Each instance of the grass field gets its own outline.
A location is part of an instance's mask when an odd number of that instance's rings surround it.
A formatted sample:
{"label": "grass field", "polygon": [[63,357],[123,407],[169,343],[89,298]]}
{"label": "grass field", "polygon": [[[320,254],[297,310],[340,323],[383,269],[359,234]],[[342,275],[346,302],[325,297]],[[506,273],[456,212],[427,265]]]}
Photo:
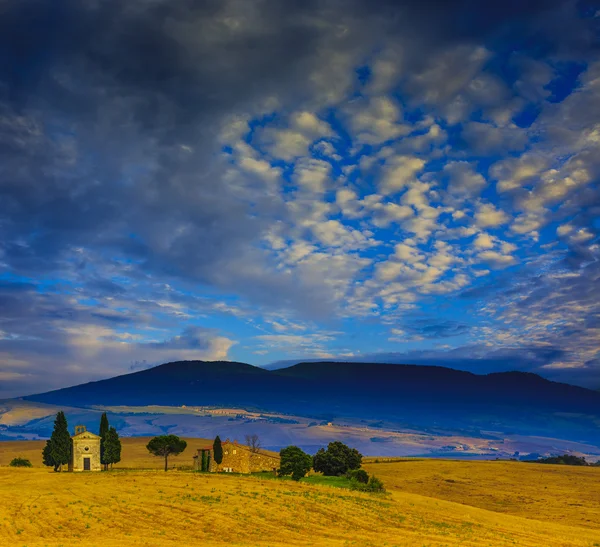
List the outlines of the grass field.
{"label": "grass field", "polygon": [[449,501],[461,503],[496,512],[549,522],[566,524],[597,529],[600,537],[600,467],[580,467],[504,461],[463,461],[426,459],[393,463],[366,464],[365,469],[381,478],[389,491],[419,494]]}
{"label": "grass field", "polygon": [[[199,474],[183,470],[169,471],[130,469],[150,463],[159,468],[161,462],[143,454],[146,439],[123,439],[128,468],[106,473],[54,473],[44,468],[22,469],[0,468],[0,545],[37,547],[81,544],[93,546],[232,545],[270,546],[297,545],[372,546],[440,546],[444,545],[487,546],[600,546],[600,468],[549,466],[511,462],[470,462],[442,460],[418,460],[390,463],[368,463],[365,468],[383,479],[389,493],[382,495],[358,493],[332,485],[314,484],[311,478],[300,483],[250,476]],[[179,465],[189,465],[192,451],[177,458]],[[1,442],[3,462],[15,455]]]}

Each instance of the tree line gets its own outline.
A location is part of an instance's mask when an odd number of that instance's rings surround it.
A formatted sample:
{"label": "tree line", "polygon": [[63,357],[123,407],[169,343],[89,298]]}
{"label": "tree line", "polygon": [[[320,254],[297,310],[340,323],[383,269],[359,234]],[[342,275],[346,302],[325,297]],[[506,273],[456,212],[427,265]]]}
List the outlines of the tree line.
{"label": "tree line", "polygon": [[384,491],[383,483],[375,476],[369,476],[367,472],[361,468],[362,462],[362,454],[355,449],[350,447],[339,441],[330,442],[327,449],[320,448],[314,456],[310,456],[297,446],[289,446],[280,451],[280,468],[277,473],[281,476],[288,476],[297,481],[306,476],[311,469],[326,476],[346,477],[350,482],[350,487],[354,489],[375,492],[380,492]]}
{"label": "tree line", "polygon": [[[321,447],[313,457],[296,446],[288,446],[280,451],[280,467],[277,471],[277,476],[290,476],[293,480],[298,481],[307,475],[311,469],[326,476],[345,477],[349,479],[351,488],[362,490],[378,492],[384,491],[383,483],[374,476],[370,476],[362,467],[362,455],[358,450],[351,448],[339,441],[329,442],[327,449]],[[60,411],[55,418],[53,431],[43,450],[43,465],[54,467],[54,471],[60,471],[71,460],[73,445],[64,412]],[[121,460],[121,442],[115,428],[110,426],[107,415],[103,413],[101,417],[99,431],[101,439],[100,450],[100,459],[105,470]],[[164,458],[164,471],[168,470],[168,456],[181,454],[187,447],[187,442],[176,435],[160,435],[150,440],[146,446],[147,450],[153,455]],[[217,435],[212,444],[212,457],[217,465],[221,465],[223,457],[222,439]],[[246,435],[246,444],[252,452],[257,453],[260,449],[260,441],[257,435]],[[203,458],[201,471],[209,471],[210,462]],[[15,462],[15,466],[19,466],[19,462]]]}

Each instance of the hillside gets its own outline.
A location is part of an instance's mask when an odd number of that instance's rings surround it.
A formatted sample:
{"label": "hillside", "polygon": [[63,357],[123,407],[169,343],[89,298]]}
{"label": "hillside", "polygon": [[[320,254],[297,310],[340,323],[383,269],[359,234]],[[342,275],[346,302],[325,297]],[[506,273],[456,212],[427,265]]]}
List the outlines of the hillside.
{"label": "hillside", "polygon": [[347,416],[373,420],[392,419],[407,426],[504,431],[521,434],[559,437],[600,444],[600,434],[594,420],[600,418],[600,394],[591,390],[549,381],[530,373],[512,372],[481,375],[441,367],[371,363],[312,362],[299,364],[283,369],[269,371],[243,363],[187,361],[169,363],[150,369],[109,379],[26,397],[30,401],[59,405],[83,407],[97,405],[204,405],[244,407],[325,419]]}
{"label": "hillside", "polygon": [[[178,471],[116,471],[109,473],[68,474],[53,473],[43,469],[0,469],[0,495],[5,502],[0,507],[0,544],[34,547],[82,544],[93,546],[112,547],[191,545],[245,545],[280,547],[285,545],[438,546],[578,546],[593,547],[600,539],[599,519],[600,470],[547,467],[541,473],[538,467],[511,462],[470,463],[428,461],[391,464],[371,464],[368,470],[382,475],[390,493],[383,495],[368,495],[332,487],[223,474],[209,475]],[[474,484],[480,480],[489,494],[473,493]],[[509,484],[503,478],[509,474],[519,479]]]}

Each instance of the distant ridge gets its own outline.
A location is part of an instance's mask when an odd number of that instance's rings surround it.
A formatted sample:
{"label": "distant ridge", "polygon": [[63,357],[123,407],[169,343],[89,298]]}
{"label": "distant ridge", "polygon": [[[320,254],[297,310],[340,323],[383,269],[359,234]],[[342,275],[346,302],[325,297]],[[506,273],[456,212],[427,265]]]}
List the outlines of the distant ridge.
{"label": "distant ridge", "polygon": [[569,438],[600,443],[600,434],[593,420],[600,418],[600,393],[580,387],[550,381],[531,373],[517,372],[492,373],[484,375],[436,366],[405,365],[355,362],[304,362],[285,368],[271,371],[244,363],[221,361],[179,361],[116,377],[26,397],[27,400],[59,405],[83,407],[97,405],[143,406],[152,404],[173,406],[192,405],[236,406],[318,417],[346,416],[377,420],[391,418],[420,426],[492,429],[499,424],[513,428],[517,432],[552,436],[558,429]]}

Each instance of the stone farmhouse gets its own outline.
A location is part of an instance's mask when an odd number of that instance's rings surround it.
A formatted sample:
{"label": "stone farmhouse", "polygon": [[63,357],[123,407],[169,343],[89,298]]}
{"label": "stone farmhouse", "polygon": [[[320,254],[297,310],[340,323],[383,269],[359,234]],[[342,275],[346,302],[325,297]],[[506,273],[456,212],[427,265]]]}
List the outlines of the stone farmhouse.
{"label": "stone farmhouse", "polygon": [[72,438],[72,447],[71,460],[68,466],[68,470],[73,472],[90,471],[101,471],[100,449],[101,437],[86,430],[86,427],[82,425],[75,426],[75,434]]}
{"label": "stone farmhouse", "polygon": [[221,464],[217,466],[214,460],[213,449],[212,445],[197,449],[197,453],[194,457],[194,469],[198,471],[246,473],[265,471],[275,472],[280,466],[280,459],[277,454],[265,451],[260,449],[254,452],[247,446],[228,439],[222,443],[223,453],[223,459]]}

